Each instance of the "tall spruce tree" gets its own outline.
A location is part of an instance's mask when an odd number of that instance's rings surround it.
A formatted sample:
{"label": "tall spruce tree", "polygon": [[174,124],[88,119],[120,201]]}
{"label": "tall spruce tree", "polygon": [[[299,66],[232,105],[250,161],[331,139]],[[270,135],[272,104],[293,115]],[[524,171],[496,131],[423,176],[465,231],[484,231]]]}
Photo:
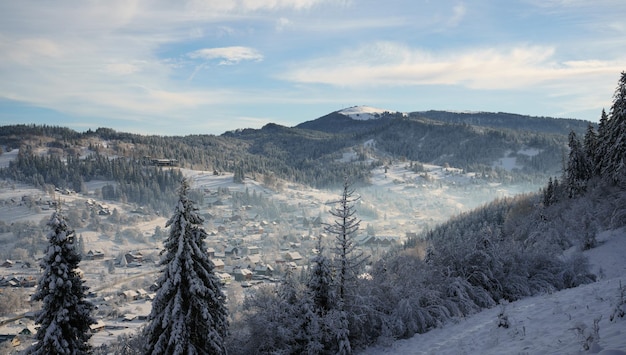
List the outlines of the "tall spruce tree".
{"label": "tall spruce tree", "polygon": [[598,137],[593,124],[589,123],[587,130],[584,137],[583,144],[585,154],[589,167],[590,171],[590,175],[593,175],[595,171],[595,167],[596,157],[598,142]]}
{"label": "tall spruce tree", "polygon": [[598,140],[596,168],[596,173],[612,183],[616,183],[620,181],[626,180],[626,162],[625,158],[626,150],[626,72],[622,72],[617,88],[614,95],[614,100],[608,117],[604,111],[600,122],[598,132]]}
{"label": "tall spruce tree", "polygon": [[145,349],[146,354],[226,354],[225,341],[228,331],[227,309],[225,305],[225,297],[218,278],[214,273],[215,266],[209,258],[204,241],[208,235],[202,226],[203,220],[193,202],[188,198],[189,182],[184,178],[179,191],[179,200],[173,215],[166,224],[170,229],[168,238],[164,241],[165,255],[161,263],[164,267],[162,274],[157,282],[159,286],[153,302],[148,324],[144,331],[147,342]]}
{"label": "tall spruce tree", "polygon": [[335,243],[333,248],[335,273],[335,280],[337,287],[337,298],[345,304],[348,290],[350,288],[350,284],[356,280],[357,275],[364,263],[364,258],[362,252],[357,252],[355,238],[360,226],[360,221],[356,215],[356,210],[354,206],[360,197],[354,195],[354,190],[347,177],[344,180],[342,194],[340,200],[336,201],[336,206],[330,210],[330,214],[335,218],[333,222],[327,225],[325,229],[327,233],[335,237]]}
{"label": "tall spruce tree", "polygon": [[568,191],[569,198],[581,195],[586,189],[587,182],[591,176],[591,164],[588,163],[587,155],[584,150],[574,131],[571,131],[569,135],[569,147],[570,149],[568,161],[566,169],[566,184]]}
{"label": "tall spruce tree", "polygon": [[39,265],[44,272],[39,280],[37,290],[32,296],[32,301],[43,301],[42,308],[36,315],[35,322],[40,325],[35,337],[37,341],[27,350],[27,354],[85,354],[89,352],[90,326],[96,322],[90,314],[93,308],[92,304],[85,300],[86,287],[77,270],[81,258],[76,249],[76,239],[74,231],[68,225],[65,217],[57,209],[47,224],[51,229],[47,236],[48,244],[45,254]]}
{"label": "tall spruce tree", "polygon": [[348,178],[345,176],[341,197],[336,203],[335,207],[330,210],[330,214],[334,217],[334,221],[326,226],[325,231],[336,238],[333,249],[334,277],[336,288],[336,304],[331,313],[326,317],[329,322],[329,326],[335,335],[338,347],[338,353],[348,354],[352,352],[349,340],[349,317],[355,307],[353,293],[356,288],[357,278],[363,267],[366,260],[362,252],[356,250],[356,236],[360,226],[360,221],[356,215],[356,210],[354,206],[360,197],[354,195],[354,190]]}
{"label": "tall spruce tree", "polygon": [[318,254],[312,259],[313,263],[307,284],[308,291],[310,291],[316,313],[321,316],[325,315],[332,307],[334,302],[333,277],[332,264],[325,254],[324,248],[322,244],[322,237],[320,236],[318,240]]}
{"label": "tall spruce tree", "polygon": [[333,272],[331,262],[325,254],[321,235],[318,240],[318,254],[312,259],[313,264],[307,282],[307,290],[305,307],[305,311],[311,310],[314,314],[310,314],[304,313],[307,320],[307,327],[306,331],[310,340],[307,346],[308,354],[318,353],[331,352],[335,343],[335,336],[330,328],[328,320],[329,312],[336,306],[334,289]]}
{"label": "tall spruce tree", "polygon": [[611,148],[605,144],[605,139],[607,139],[608,121],[608,116],[603,108],[601,113],[601,117],[599,121],[598,128],[596,143],[596,150],[594,154],[593,169],[594,175],[599,176],[601,175],[603,168],[602,166],[603,162],[603,158],[607,153],[607,149]]}

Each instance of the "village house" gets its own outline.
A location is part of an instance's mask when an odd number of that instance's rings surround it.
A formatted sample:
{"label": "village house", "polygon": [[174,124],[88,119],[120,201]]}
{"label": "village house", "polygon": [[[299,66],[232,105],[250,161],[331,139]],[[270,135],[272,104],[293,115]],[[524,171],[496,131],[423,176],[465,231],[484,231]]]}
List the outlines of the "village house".
{"label": "village house", "polygon": [[12,261],[7,259],[7,260],[4,261],[1,266],[6,268],[10,268],[14,266],[15,264],[16,263]]}
{"label": "village house", "polygon": [[231,275],[227,273],[216,273],[216,275],[219,279],[221,284],[224,285],[230,284],[232,280],[232,279]]}
{"label": "village house", "polygon": [[85,256],[85,260],[95,260],[104,259],[104,255],[105,256],[103,252],[98,250],[89,250]]}
{"label": "village house", "polygon": [[225,255],[228,256],[238,256],[240,253],[240,251],[238,247],[234,246],[227,246],[224,251]]}
{"label": "village house", "polygon": [[143,261],[143,255],[142,253],[137,251],[138,252],[129,252],[124,255],[127,264],[136,263],[141,264]]}
{"label": "village house", "polygon": [[225,267],[225,264],[223,260],[221,259],[213,259],[212,261],[214,265],[216,270],[223,271]]}
{"label": "village house", "polygon": [[235,277],[235,281],[243,282],[244,281],[250,281],[252,280],[253,272],[248,269],[242,268],[238,268],[233,271],[233,273]]}
{"label": "village house", "polygon": [[299,252],[295,251],[290,251],[286,253],[285,252],[284,257],[287,262],[293,262],[297,264],[303,260],[303,258]]}
{"label": "village house", "polygon": [[96,333],[103,330],[105,328],[106,324],[101,320],[96,320],[98,321],[94,324],[91,324],[90,326],[90,330],[92,333]]}
{"label": "village house", "polygon": [[267,264],[258,264],[254,269],[254,273],[257,275],[272,277],[274,273],[274,268],[271,266]]}
{"label": "village house", "polygon": [[120,294],[126,301],[137,300],[139,297],[139,293],[133,290],[127,290],[120,293]]}
{"label": "village house", "polygon": [[256,254],[254,255],[249,255],[244,258],[244,261],[248,263],[250,265],[256,265],[262,262],[260,255]]}

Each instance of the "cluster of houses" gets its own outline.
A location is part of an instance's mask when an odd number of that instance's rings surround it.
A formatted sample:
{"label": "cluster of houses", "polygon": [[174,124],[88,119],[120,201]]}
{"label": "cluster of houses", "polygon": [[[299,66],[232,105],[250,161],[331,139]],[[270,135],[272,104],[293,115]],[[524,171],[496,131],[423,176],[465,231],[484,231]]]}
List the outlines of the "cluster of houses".
{"label": "cluster of houses", "polygon": [[36,197],[29,195],[24,195],[19,199],[15,197],[5,200],[0,202],[5,205],[9,205],[20,206],[25,205],[30,207],[34,206],[38,206],[42,210],[50,210],[56,208],[58,201],[52,199],[47,195]]}
{"label": "cluster of houses", "polygon": [[20,271],[23,270],[26,272],[20,272],[12,271],[12,275],[8,276],[4,276],[0,275],[0,288],[13,287],[35,287],[37,283],[37,278],[34,276],[28,275],[28,269],[32,269],[31,263],[17,260],[5,260],[0,266],[3,268],[16,269]]}
{"label": "cluster of houses", "polygon": [[109,206],[103,203],[96,201],[92,199],[88,199],[85,203],[89,209],[94,210],[101,216],[107,216],[112,214],[112,212]]}
{"label": "cluster of houses", "polygon": [[35,287],[38,281],[35,277],[31,276],[12,276],[8,277],[0,276],[0,288],[13,287]]}

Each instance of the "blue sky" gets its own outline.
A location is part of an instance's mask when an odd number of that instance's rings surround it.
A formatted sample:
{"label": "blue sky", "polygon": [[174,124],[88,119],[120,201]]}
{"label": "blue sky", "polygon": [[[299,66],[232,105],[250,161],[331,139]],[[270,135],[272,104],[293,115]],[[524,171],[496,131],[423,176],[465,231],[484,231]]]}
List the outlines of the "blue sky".
{"label": "blue sky", "polygon": [[364,105],[405,112],[434,109],[506,112],[543,116],[578,118],[597,122],[602,108],[609,109],[620,72],[626,69],[626,0],[525,0],[521,1],[373,0],[160,0],[56,1],[0,1],[0,124],[33,123],[67,126],[80,131],[104,126],[127,132],[164,135],[215,134],[238,128],[259,128],[270,122],[291,126],[349,106]]}

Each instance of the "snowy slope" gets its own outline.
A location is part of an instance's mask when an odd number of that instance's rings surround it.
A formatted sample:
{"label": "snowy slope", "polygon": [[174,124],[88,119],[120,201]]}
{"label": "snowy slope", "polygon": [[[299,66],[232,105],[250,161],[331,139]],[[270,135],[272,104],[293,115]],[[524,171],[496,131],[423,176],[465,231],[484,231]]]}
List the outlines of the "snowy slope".
{"label": "snowy slope", "polygon": [[[498,327],[498,314],[502,311],[502,306],[487,310],[439,329],[415,336],[409,339],[396,341],[389,347],[378,346],[370,348],[361,353],[366,355],[400,354],[412,355],[423,354],[580,354],[594,353],[626,355],[626,318],[619,318],[611,323],[610,318],[618,299],[620,283],[626,287],[626,229],[601,233],[599,238],[603,243],[598,247],[585,253],[589,258],[593,271],[601,275],[601,279],[597,282],[576,288],[530,298],[507,304],[504,309],[510,324],[508,329]],[[590,332],[595,319],[599,319],[599,342],[588,351],[583,350],[581,338],[575,328],[586,328],[585,332]]]}
{"label": "snowy slope", "polygon": [[380,115],[386,112],[394,113],[396,111],[392,111],[366,106],[356,106],[348,108],[338,111],[342,114],[351,118],[355,120],[362,120],[379,119]]}

